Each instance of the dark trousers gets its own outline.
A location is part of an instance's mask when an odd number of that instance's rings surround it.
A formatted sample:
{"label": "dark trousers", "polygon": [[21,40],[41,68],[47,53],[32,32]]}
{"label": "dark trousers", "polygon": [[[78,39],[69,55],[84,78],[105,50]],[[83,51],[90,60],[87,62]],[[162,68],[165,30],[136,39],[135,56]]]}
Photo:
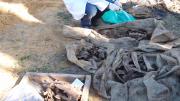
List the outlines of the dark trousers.
{"label": "dark trousers", "polygon": [[[81,25],[82,27],[86,27],[95,26],[98,18],[99,18],[107,11],[109,10],[107,9],[102,12],[99,10],[98,9],[95,5],[88,3],[86,5],[85,15],[86,14],[81,20]],[[112,3],[115,1],[113,0],[106,0]]]}

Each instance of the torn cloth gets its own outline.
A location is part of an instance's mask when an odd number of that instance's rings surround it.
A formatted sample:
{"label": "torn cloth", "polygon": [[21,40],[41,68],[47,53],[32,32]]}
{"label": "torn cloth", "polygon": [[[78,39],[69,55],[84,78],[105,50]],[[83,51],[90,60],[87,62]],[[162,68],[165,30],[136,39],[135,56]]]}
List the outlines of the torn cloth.
{"label": "torn cloth", "polygon": [[[123,101],[134,101],[135,98],[138,101],[179,101],[180,99],[180,60],[180,38],[170,30],[169,30],[164,26],[164,22],[160,21],[150,18],[122,24],[114,25],[98,29],[98,33],[94,31],[90,31],[88,35],[82,33],[83,28],[78,35],[78,30],[74,28],[76,36],[72,32],[64,31],[64,36],[70,36],[76,39],[84,38],[83,40],[67,45],[69,47],[66,47],[68,60],[74,63],[79,66],[83,69],[93,74],[93,87],[97,90],[98,94],[112,101],[119,101],[120,98]],[[71,49],[75,44],[78,48]],[[98,51],[105,54],[98,55]],[[79,58],[79,55],[81,55],[84,57]]]}

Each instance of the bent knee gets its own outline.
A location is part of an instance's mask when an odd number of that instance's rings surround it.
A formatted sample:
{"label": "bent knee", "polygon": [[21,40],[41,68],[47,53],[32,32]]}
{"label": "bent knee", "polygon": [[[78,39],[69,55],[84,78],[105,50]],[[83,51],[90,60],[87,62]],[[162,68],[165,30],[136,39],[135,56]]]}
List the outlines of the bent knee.
{"label": "bent knee", "polygon": [[88,3],[86,5],[86,12],[85,10],[86,16],[88,16],[90,18],[94,17],[96,15],[97,11],[97,7],[95,5]]}

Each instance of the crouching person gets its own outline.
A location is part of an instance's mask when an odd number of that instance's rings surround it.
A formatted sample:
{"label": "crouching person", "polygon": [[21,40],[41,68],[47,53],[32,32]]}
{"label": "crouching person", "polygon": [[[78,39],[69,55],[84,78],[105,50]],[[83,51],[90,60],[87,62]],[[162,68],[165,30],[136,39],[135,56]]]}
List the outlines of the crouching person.
{"label": "crouching person", "polygon": [[119,0],[77,0],[79,1],[75,0],[64,0],[64,2],[68,10],[72,15],[75,20],[80,20],[81,22],[81,27],[86,28],[90,28],[92,26],[96,26],[97,24],[97,19],[101,17],[104,13],[105,12],[109,10],[109,9],[115,11],[115,10],[119,10],[122,9],[122,6]]}

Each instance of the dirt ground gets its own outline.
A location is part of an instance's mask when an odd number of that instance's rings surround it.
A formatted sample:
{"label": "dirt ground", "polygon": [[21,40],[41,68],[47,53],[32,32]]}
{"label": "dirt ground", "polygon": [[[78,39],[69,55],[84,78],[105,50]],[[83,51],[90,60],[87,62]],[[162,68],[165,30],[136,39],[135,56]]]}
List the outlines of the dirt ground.
{"label": "dirt ground", "polygon": [[[62,34],[63,29],[63,25],[77,26],[77,22],[73,22],[71,15],[67,11],[62,1],[63,0],[0,0],[0,82],[5,82],[2,84],[0,84],[0,97],[3,97],[4,91],[8,91],[16,82],[17,78],[22,74],[29,71],[36,72],[62,72],[87,74],[80,69],[69,62],[66,57],[66,53],[64,45],[72,40],[64,38]],[[92,101],[99,101],[94,93]],[[171,20],[171,16],[169,19]]]}
{"label": "dirt ground", "polygon": [[[2,14],[0,19],[1,23],[0,27],[1,33],[0,38],[2,39],[0,43],[1,49],[0,51],[12,57],[16,60],[18,61],[19,66],[23,68],[23,71],[29,70],[32,71],[36,70],[43,71],[56,72],[63,68],[68,67],[70,66],[66,62],[64,47],[64,43],[68,42],[66,38],[65,40],[61,34],[63,25],[71,22],[71,16],[65,10],[65,8],[62,1],[56,0],[43,0],[43,2],[40,0],[39,1],[35,0],[13,0],[17,2],[14,2],[11,0],[7,1],[13,3],[17,4],[19,3],[23,5],[28,8],[29,14],[33,16],[39,20],[43,22],[43,24],[39,23],[29,22],[24,21],[20,18],[15,15],[11,14]],[[22,16],[25,17],[27,16]]]}
{"label": "dirt ground", "polygon": [[[36,72],[53,72],[84,73],[78,68],[74,66],[74,65],[67,61],[65,49],[64,45],[71,41],[64,38],[62,32],[63,25],[67,25],[74,26],[73,21],[71,15],[67,12],[62,0],[4,0],[0,0],[0,77],[0,82],[5,82],[2,84],[0,84],[0,97],[4,96],[4,92],[9,90],[13,86],[20,75],[24,73],[29,71]],[[72,67],[77,69],[70,68]]]}

